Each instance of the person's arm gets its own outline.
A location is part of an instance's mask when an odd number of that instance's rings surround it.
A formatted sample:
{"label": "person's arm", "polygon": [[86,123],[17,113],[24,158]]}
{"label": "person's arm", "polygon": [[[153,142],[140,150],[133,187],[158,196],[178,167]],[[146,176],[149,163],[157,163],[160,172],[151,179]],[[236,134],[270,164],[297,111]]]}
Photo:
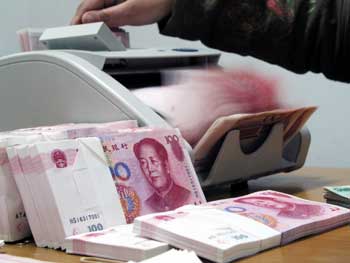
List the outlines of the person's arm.
{"label": "person's arm", "polygon": [[286,68],[299,73],[310,71],[323,73],[329,78],[342,81],[350,82],[350,76],[347,65],[350,58],[350,0],[115,0],[83,0],[72,20],[72,24],[86,23],[103,21],[112,27],[128,25],[141,25],[159,22],[161,33],[186,39],[199,40],[210,47],[243,55],[249,55]]}
{"label": "person's arm", "polygon": [[176,0],[171,13],[168,17],[159,22],[160,33],[191,40],[201,40],[205,45],[225,51],[237,53],[243,55],[249,55],[286,68],[299,73],[310,71],[324,73],[328,78],[350,82],[350,75],[346,66],[349,60],[350,34],[347,34],[350,17],[350,0],[344,0]]}

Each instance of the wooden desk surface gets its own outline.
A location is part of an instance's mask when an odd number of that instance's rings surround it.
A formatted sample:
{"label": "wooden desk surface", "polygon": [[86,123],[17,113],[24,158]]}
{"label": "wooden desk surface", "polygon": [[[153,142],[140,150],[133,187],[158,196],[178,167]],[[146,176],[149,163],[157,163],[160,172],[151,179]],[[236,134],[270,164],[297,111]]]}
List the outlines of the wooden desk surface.
{"label": "wooden desk surface", "polygon": [[[348,225],[319,235],[304,238],[282,247],[269,250],[253,256],[237,261],[238,263],[289,262],[350,262],[350,228]],[[329,185],[350,185],[350,169],[303,168],[302,170],[287,174],[282,174],[265,177],[255,180],[249,182],[249,188],[243,191],[232,193],[234,195],[269,189],[279,191],[298,196],[302,198],[318,201],[324,201],[322,194],[322,187]],[[62,252],[49,249],[36,248],[33,244],[18,244],[14,245],[7,245],[0,249],[0,252],[18,256],[23,256],[43,260],[55,262],[70,263],[80,262],[80,257],[68,255]],[[218,190],[207,194],[209,200],[226,198],[231,195],[228,190]]]}

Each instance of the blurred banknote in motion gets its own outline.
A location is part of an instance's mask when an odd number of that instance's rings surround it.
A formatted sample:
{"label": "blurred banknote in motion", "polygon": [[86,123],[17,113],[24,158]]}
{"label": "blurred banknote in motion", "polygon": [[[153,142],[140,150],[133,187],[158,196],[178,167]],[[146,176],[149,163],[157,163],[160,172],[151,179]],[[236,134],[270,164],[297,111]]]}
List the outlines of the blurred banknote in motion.
{"label": "blurred banknote in motion", "polygon": [[305,107],[297,108],[284,106],[279,96],[279,90],[275,80],[247,71],[225,71],[214,69],[207,70],[187,71],[166,75],[166,79],[171,79],[168,86],[133,90],[135,95],[161,115],[173,126],[180,129],[183,136],[194,148],[194,158],[196,162],[208,161],[208,156],[213,156],[211,152],[213,147],[219,143],[230,130],[239,129],[241,139],[249,139],[256,138],[269,131],[272,126],[278,123],[283,123],[283,139],[285,145],[297,134],[317,108],[315,107]]}
{"label": "blurred banknote in motion", "polygon": [[137,97],[167,119],[168,122],[180,130],[185,139],[193,146],[198,142],[215,120],[221,117],[239,113],[253,113],[276,109],[280,107],[276,86],[273,80],[263,78],[255,74],[241,71],[236,72],[232,71],[213,70],[203,71],[189,71],[171,76],[179,82],[165,87],[138,89],[133,92]]}

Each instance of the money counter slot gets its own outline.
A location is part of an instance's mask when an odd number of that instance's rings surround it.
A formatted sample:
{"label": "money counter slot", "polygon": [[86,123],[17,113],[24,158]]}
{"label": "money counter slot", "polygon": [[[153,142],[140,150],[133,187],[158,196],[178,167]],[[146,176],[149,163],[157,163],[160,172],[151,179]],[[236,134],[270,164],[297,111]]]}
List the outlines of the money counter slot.
{"label": "money counter slot", "polygon": [[[203,166],[209,170],[197,168],[202,187],[207,188],[211,186],[216,186],[226,184],[240,184],[252,179],[280,172],[288,172],[299,168],[304,164],[310,143],[310,134],[306,128],[299,133],[290,141],[288,145],[284,146],[283,139],[283,125],[279,123],[273,126],[268,134],[262,133],[261,138],[255,139],[255,150],[252,152],[245,152],[245,141],[240,139],[240,130],[232,130],[224,137],[221,145],[217,151],[216,157],[212,164],[210,169],[208,169],[209,165]],[[253,149],[251,143],[252,142],[248,142],[249,148]]]}
{"label": "money counter slot", "polygon": [[130,89],[161,86],[163,84],[162,79],[163,72],[168,72],[189,69],[200,69],[217,66],[218,57],[178,57],[176,58],[151,58],[139,59],[141,58],[133,59],[107,59],[103,69],[104,72],[111,76],[117,81],[127,88]]}

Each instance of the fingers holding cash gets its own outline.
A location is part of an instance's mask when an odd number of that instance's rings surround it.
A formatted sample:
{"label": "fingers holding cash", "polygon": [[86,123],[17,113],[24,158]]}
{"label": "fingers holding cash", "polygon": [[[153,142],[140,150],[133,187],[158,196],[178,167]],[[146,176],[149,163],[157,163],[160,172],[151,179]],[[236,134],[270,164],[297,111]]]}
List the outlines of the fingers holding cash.
{"label": "fingers holding cash", "polygon": [[111,27],[117,27],[127,25],[144,25],[153,23],[158,21],[170,13],[174,0],[135,0],[117,1],[109,0],[111,1],[85,0],[79,6],[70,24],[77,24],[99,22],[104,22]]}

